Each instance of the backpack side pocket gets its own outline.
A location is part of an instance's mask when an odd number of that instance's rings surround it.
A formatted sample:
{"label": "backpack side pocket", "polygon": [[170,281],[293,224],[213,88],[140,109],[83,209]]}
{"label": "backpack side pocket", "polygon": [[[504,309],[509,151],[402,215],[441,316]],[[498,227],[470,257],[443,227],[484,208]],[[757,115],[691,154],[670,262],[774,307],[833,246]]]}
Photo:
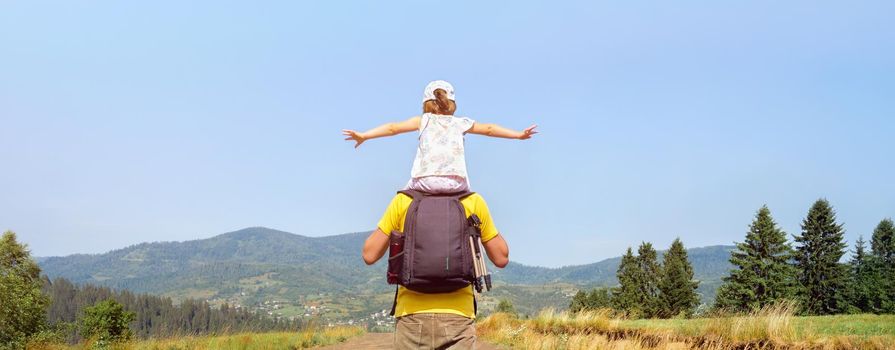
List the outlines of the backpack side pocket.
{"label": "backpack side pocket", "polygon": [[402,232],[394,231],[389,236],[389,254],[387,272],[387,280],[388,284],[398,284],[402,276],[405,255],[404,250],[405,235]]}

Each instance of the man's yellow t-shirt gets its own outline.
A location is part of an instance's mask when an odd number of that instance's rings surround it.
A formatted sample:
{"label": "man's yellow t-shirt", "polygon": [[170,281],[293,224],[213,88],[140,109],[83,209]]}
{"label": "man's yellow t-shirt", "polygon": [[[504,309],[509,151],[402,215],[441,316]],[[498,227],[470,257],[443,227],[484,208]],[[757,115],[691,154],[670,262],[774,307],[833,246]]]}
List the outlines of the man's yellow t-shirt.
{"label": "man's yellow t-shirt", "polygon": [[[474,295],[472,285],[453,292],[443,293],[419,293],[399,286],[395,314],[395,318],[418,313],[446,313],[455,314],[471,318],[475,318],[473,302]],[[394,231],[403,231],[405,215],[412,201],[412,197],[402,194],[397,194],[392,200],[378,224],[378,228],[387,235]],[[482,242],[486,242],[497,236],[498,232],[494,224],[485,201],[479,194],[475,193],[462,199],[461,203],[465,209],[466,217],[476,214],[482,222],[481,228]]]}

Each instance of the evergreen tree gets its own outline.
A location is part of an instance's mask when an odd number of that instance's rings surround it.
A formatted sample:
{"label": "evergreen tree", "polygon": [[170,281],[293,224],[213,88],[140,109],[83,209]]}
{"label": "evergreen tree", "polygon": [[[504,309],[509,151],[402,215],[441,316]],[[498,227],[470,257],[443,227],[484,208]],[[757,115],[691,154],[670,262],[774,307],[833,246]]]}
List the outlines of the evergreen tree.
{"label": "evergreen tree", "polygon": [[603,287],[593,289],[590,293],[580,290],[576,293],[571,302],[569,308],[571,312],[575,313],[586,310],[594,310],[613,307],[611,289]]}
{"label": "evergreen tree", "polygon": [[851,312],[876,313],[882,312],[885,303],[886,291],[884,286],[885,282],[881,269],[880,259],[875,256],[865,252],[865,242],[860,236],[855,245],[855,251],[849,264],[851,273],[848,292],[849,302],[852,308]]}
{"label": "evergreen tree", "polygon": [[816,314],[820,315],[842,313],[847,310],[846,287],[848,280],[848,273],[847,266],[839,262],[845,252],[846,245],[843,240],[844,231],[842,225],[836,223],[835,213],[827,200],[819,199],[812,206],[802,224],[802,235],[794,237],[797,244],[795,258],[798,269],[800,286],[800,297],[804,311],[809,314]]}
{"label": "evergreen tree", "polygon": [[40,277],[40,268],[31,258],[26,246],[17,242],[15,233],[7,230],[0,239],[0,349],[23,349],[29,337],[44,329],[46,322],[46,309],[50,299],[41,292],[42,281]]}
{"label": "evergreen tree", "polygon": [[880,298],[881,308],[880,312],[895,313],[895,225],[892,219],[888,218],[881,221],[873,231],[871,243],[871,249],[877,269],[881,277],[879,288],[884,290]]}
{"label": "evergreen tree", "polygon": [[722,285],[718,288],[713,306],[716,309],[736,311],[742,312],[748,308],[740,303],[740,300],[746,298],[754,299],[754,295],[750,294],[751,289],[747,288],[736,280],[730,280],[734,273],[742,275],[744,273],[737,270],[731,271],[731,275],[724,278]]}
{"label": "evergreen tree", "polygon": [[611,292],[609,288],[603,287],[593,289],[587,296],[586,303],[588,309],[593,310],[608,308],[612,308],[611,301]]}
{"label": "evergreen tree", "polygon": [[[643,312],[637,296],[640,283],[639,270],[636,259],[630,246],[622,257],[620,264],[617,270],[617,277],[619,285],[612,290],[612,306],[617,310],[626,312],[630,317],[637,317]],[[586,299],[586,293],[579,292],[585,294],[582,299]]]}
{"label": "evergreen tree", "polygon": [[795,297],[795,269],[790,263],[793,251],[786,241],[786,234],[775,223],[767,206],[763,206],[757,212],[743,243],[736,243],[736,250],[731,252],[730,261],[734,268],[719,289],[715,302],[715,307],[742,312],[753,311],[782,300]]}
{"label": "evergreen tree", "polygon": [[890,266],[895,265],[895,226],[892,219],[888,218],[881,221],[874,230],[871,243],[872,254],[882,259],[884,263]]}
{"label": "evergreen tree", "polygon": [[577,313],[578,312],[586,309],[587,303],[588,294],[583,290],[579,290],[573,297],[570,303],[569,307],[569,311],[573,313]]}
{"label": "evergreen tree", "polygon": [[679,315],[691,316],[699,302],[699,298],[696,292],[699,283],[693,279],[693,269],[688,259],[686,251],[680,239],[676,237],[669,250],[665,253],[662,266],[663,272],[658,286],[660,292],[659,299],[660,303],[659,316],[667,318]]}
{"label": "evergreen tree", "polygon": [[638,268],[639,285],[638,293],[635,298],[642,307],[643,316],[647,318],[657,317],[660,311],[659,294],[659,290],[658,286],[662,271],[657,259],[657,254],[651,243],[647,242],[643,242],[638,249],[638,255],[636,259]]}

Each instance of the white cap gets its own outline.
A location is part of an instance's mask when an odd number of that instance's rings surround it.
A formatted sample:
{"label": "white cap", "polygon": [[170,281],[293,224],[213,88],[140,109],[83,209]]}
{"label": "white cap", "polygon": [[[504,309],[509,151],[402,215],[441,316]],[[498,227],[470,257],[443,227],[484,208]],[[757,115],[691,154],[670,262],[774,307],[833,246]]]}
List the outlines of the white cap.
{"label": "white cap", "polygon": [[450,100],[455,101],[454,89],[452,85],[446,81],[441,80],[437,80],[429,83],[426,87],[424,91],[424,97],[423,102],[430,100],[436,100],[435,90],[440,89],[445,90],[447,94],[447,98]]}

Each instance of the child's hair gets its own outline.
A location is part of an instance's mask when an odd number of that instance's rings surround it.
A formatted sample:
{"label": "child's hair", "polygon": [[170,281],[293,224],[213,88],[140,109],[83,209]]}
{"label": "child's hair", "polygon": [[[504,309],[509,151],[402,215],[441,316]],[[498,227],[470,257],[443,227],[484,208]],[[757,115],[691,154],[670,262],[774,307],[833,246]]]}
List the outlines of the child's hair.
{"label": "child's hair", "polygon": [[441,89],[436,89],[434,92],[436,99],[432,100],[426,100],[423,104],[423,113],[430,113],[442,115],[453,115],[456,110],[456,105],[455,101],[448,99],[446,90]]}

